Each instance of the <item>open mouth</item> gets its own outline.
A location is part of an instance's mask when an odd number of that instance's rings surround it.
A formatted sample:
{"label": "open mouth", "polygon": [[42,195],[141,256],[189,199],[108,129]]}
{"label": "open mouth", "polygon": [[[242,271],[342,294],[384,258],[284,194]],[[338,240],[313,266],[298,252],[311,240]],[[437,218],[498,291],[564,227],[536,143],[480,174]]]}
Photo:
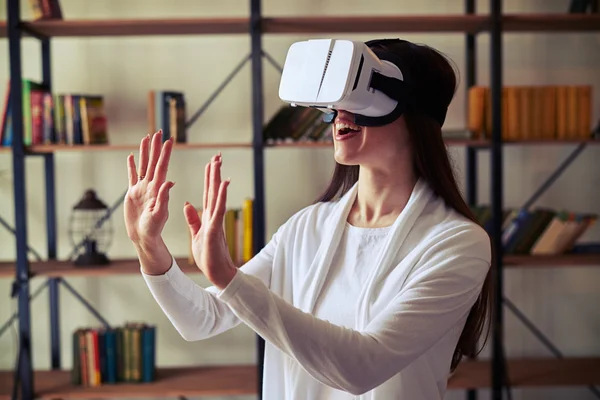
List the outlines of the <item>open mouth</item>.
{"label": "open mouth", "polygon": [[336,131],[340,136],[344,136],[357,133],[361,131],[361,128],[357,125],[346,123],[339,122],[335,124]]}

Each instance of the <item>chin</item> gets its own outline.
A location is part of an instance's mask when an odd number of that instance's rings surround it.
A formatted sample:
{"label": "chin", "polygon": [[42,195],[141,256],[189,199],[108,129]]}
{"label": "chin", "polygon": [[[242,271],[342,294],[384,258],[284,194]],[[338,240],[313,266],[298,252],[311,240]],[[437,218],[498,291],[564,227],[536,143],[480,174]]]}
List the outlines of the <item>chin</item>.
{"label": "chin", "polygon": [[357,165],[361,164],[361,159],[364,159],[366,155],[365,136],[365,128],[358,126],[346,121],[335,122],[333,129],[334,151],[334,158],[337,163],[344,165]]}

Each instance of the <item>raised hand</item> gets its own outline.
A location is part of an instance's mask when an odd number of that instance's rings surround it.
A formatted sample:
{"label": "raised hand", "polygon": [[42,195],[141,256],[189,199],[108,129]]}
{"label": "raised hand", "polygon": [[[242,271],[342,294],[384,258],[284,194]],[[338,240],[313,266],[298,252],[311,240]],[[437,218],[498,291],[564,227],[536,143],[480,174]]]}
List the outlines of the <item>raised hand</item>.
{"label": "raised hand", "polygon": [[168,166],[173,145],[172,138],[162,143],[162,131],[158,131],[152,136],[148,135],[142,139],[140,144],[139,167],[136,169],[133,153],[129,155],[127,159],[129,184],[128,189],[124,202],[124,216],[127,233],[137,250],[143,265],[147,268],[149,273],[160,273],[171,266],[170,256],[162,240],[161,234],[168,218],[168,208],[169,192],[175,183],[166,180]]}
{"label": "raised hand", "polygon": [[219,289],[224,289],[236,273],[236,268],[230,256],[225,236],[223,224],[226,207],[227,190],[230,180],[221,181],[221,172],[222,158],[220,152],[212,158],[205,168],[204,191],[202,213],[202,218],[199,217],[195,207],[187,201],[184,207],[184,214],[189,227],[192,239],[192,253],[196,264],[208,279]]}

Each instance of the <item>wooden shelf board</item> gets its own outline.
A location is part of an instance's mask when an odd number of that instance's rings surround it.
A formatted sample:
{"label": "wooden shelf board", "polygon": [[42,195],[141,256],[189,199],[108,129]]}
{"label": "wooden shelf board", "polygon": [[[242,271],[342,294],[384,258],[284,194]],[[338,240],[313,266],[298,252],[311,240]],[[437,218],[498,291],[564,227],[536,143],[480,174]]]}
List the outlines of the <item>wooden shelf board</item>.
{"label": "wooden shelf board", "polygon": [[[534,358],[530,359],[507,359],[508,378],[512,387],[539,387],[562,386],[580,386],[600,384],[600,358],[567,358],[563,359],[543,358]],[[491,387],[491,366],[490,361],[466,361],[460,364],[454,374],[450,377],[448,385],[450,389],[487,388]]]}
{"label": "wooden shelf board", "polygon": [[[310,148],[328,148],[333,146],[333,141],[312,142],[306,141],[308,142],[286,142],[270,144],[265,145],[266,148],[283,148],[287,147]],[[445,141],[447,145],[454,146],[463,146],[467,145],[472,146],[487,146],[490,144],[486,141],[480,140],[465,139],[451,138],[447,138]]]}
{"label": "wooden shelf board", "polygon": [[360,33],[422,32],[442,32],[477,33],[486,29],[489,25],[487,16],[481,15],[467,15],[458,14],[452,15],[375,16],[330,16],[308,17],[267,17],[263,19],[263,29],[265,34],[274,33],[302,34],[313,33],[317,34],[328,33]]}
{"label": "wooden shelf board", "polygon": [[[282,17],[265,17],[262,21],[264,34],[301,33],[341,33],[374,32],[443,32],[476,33],[486,29],[489,24],[487,15],[465,15],[448,15],[382,16]],[[233,18],[215,17],[217,18],[163,19],[142,19],[90,20],[61,20],[29,21],[23,22],[23,29],[33,34],[52,37],[97,36],[132,36],[210,34],[249,34],[249,19],[245,17]],[[5,21],[0,24],[0,36],[7,37]]]}
{"label": "wooden shelf board", "polygon": [[572,254],[550,255],[512,255],[508,254],[504,256],[504,265],[509,268],[544,268],[567,267],[594,266],[600,266],[600,254]]}
{"label": "wooden shelf board", "polygon": [[[268,34],[347,33],[436,32],[476,33],[488,31],[490,26],[489,14],[468,15],[455,14],[451,15],[355,16],[317,16],[287,17],[264,17],[262,21],[263,33]],[[222,34],[249,34],[249,19],[245,17],[230,18],[216,17],[211,18],[143,19],[91,20],[69,20],[25,21],[22,28],[35,34],[53,37],[94,36],[128,36]],[[600,15],[588,14],[504,14],[502,21],[504,32],[587,32],[600,31]],[[0,21],[0,37],[7,37],[6,21]]]}
{"label": "wooden shelf board", "polygon": [[60,20],[30,21],[23,23],[23,28],[36,34],[51,37],[68,37],[83,36],[87,37],[102,36],[130,36],[169,35],[240,34],[249,33],[249,18],[190,18],[188,19],[141,19],[87,20]]}
{"label": "wooden shelf board", "polygon": [[[257,370],[255,365],[242,366],[188,367],[166,368],[157,369],[156,381],[148,383],[137,383],[133,384],[123,383],[90,387],[73,386],[70,381],[70,371],[36,371],[34,376],[36,399],[78,399],[101,398],[165,398],[183,396],[217,396],[252,395],[257,393]],[[0,399],[10,399],[13,372],[0,372]]]}
{"label": "wooden shelf board", "polygon": [[[129,259],[113,259],[108,266],[82,267],[77,267],[72,262],[59,260],[55,261],[30,261],[30,270],[33,277],[39,276],[50,277],[93,276],[101,276],[135,274],[139,273],[139,262],[137,258]],[[505,255],[503,265],[507,268],[558,268],[562,267],[569,268],[583,266],[600,266],[600,254],[567,254],[554,256]],[[0,278],[15,277],[15,264],[11,261],[0,262]],[[180,257],[176,258],[179,267],[186,273],[200,273],[199,269],[193,264],[189,264],[187,258]]]}
{"label": "wooden shelf board", "polygon": [[[26,148],[27,153],[75,152],[124,151],[135,151],[139,150],[139,144],[120,144],[98,145],[67,145],[58,144],[54,145],[33,145]],[[555,140],[530,139],[524,140],[503,141],[503,144],[507,146],[554,145],[573,145],[583,143],[590,145],[596,145],[600,144],[600,139],[567,139]],[[244,148],[248,149],[252,148],[252,143],[182,143],[174,145],[174,150]],[[328,148],[334,144],[330,141],[326,142],[293,142],[269,144],[265,144],[265,148],[297,147],[298,148]],[[484,148],[490,146],[490,141],[479,139],[444,138],[446,144],[450,146],[463,146],[480,147]],[[8,153],[12,152],[12,147],[0,147],[0,153]]]}
{"label": "wooden shelf board", "polygon": [[[69,152],[110,151],[135,151],[139,150],[139,144],[119,144],[97,145],[74,145],[53,144],[49,145],[34,145],[26,147],[26,151],[30,153],[41,153],[62,152],[71,151]],[[173,147],[174,150],[208,149],[239,148],[252,148],[252,143],[176,143]]]}
{"label": "wooden shelf board", "polygon": [[[160,397],[230,395],[257,394],[257,383],[256,366],[244,366],[198,367],[157,368],[157,379],[152,383],[104,385],[94,388],[75,386],[70,384],[70,371],[36,371],[34,376],[35,390],[38,398],[45,399],[117,398],[122,397]],[[509,377],[512,387],[522,387],[580,386],[600,384],[600,358],[570,358],[564,359],[542,358],[512,359],[507,360]],[[463,361],[449,379],[448,386],[449,390],[473,388],[489,388],[491,384],[491,364],[488,360]],[[9,399],[13,375],[11,371],[0,372],[0,399]]]}
{"label": "wooden shelf board", "polygon": [[553,33],[576,32],[595,32],[600,31],[600,14],[567,14],[569,13],[557,14],[510,14],[504,15],[502,23],[504,32],[540,32]]}
{"label": "wooden shelf board", "polygon": [[[44,261],[40,262],[34,261],[30,262],[30,270],[33,277],[40,276],[48,277],[101,276],[135,274],[140,274],[140,268],[139,261],[136,257],[129,259],[117,259],[111,260],[111,264],[104,266],[83,267],[75,266],[71,261]],[[0,262],[0,277],[15,277],[15,262]],[[181,270],[187,273],[201,273],[199,269],[193,264],[189,264],[187,258],[176,258],[177,263]]]}
{"label": "wooden shelf board", "polygon": [[[520,145],[524,146],[537,145],[562,145],[586,143],[592,145],[600,144],[600,139],[591,139],[587,140],[583,139],[569,139],[553,140],[529,139],[527,140],[520,140],[504,141],[503,144],[507,146],[516,146]],[[447,137],[443,139],[447,145],[452,146],[491,147],[491,141],[480,139],[467,139]],[[327,142],[287,142],[283,143],[266,144],[265,147],[331,147],[334,142],[329,141]]]}

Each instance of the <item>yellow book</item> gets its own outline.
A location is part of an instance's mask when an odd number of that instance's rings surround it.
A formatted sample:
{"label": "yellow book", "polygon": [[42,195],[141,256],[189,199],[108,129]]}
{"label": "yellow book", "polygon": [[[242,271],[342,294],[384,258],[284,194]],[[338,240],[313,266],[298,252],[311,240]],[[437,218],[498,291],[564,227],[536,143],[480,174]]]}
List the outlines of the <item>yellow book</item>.
{"label": "yellow book", "polygon": [[556,92],[556,86],[543,86],[543,101],[542,110],[543,116],[541,137],[545,139],[556,139],[556,111],[557,107]]}
{"label": "yellow book", "polygon": [[468,127],[473,139],[478,139],[483,138],[485,129],[484,119],[485,117],[486,88],[482,86],[471,86],[468,91]]}
{"label": "yellow book", "polygon": [[253,256],[253,228],[253,199],[245,199],[243,203],[243,209],[242,207],[243,216],[243,220],[244,234],[243,238],[244,242],[243,251],[243,262],[248,262]]}
{"label": "yellow book", "polygon": [[567,87],[567,138],[573,139],[578,137],[579,126],[578,122],[579,118],[578,112],[579,104],[578,106],[579,94],[579,87],[571,85]]}
{"label": "yellow book", "polygon": [[507,116],[507,122],[506,126],[507,132],[507,137],[504,139],[511,140],[518,140],[520,137],[520,126],[519,122],[520,106],[520,87],[511,86],[506,88]]}
{"label": "yellow book", "polygon": [[568,99],[567,90],[567,86],[562,85],[556,87],[556,139],[564,139],[568,137],[568,109],[567,105]]}
{"label": "yellow book", "polygon": [[520,119],[520,139],[525,140],[533,138],[533,133],[534,125],[533,121],[534,113],[533,109],[534,95],[534,88],[530,86],[523,86],[520,91],[520,112],[521,110]]}

